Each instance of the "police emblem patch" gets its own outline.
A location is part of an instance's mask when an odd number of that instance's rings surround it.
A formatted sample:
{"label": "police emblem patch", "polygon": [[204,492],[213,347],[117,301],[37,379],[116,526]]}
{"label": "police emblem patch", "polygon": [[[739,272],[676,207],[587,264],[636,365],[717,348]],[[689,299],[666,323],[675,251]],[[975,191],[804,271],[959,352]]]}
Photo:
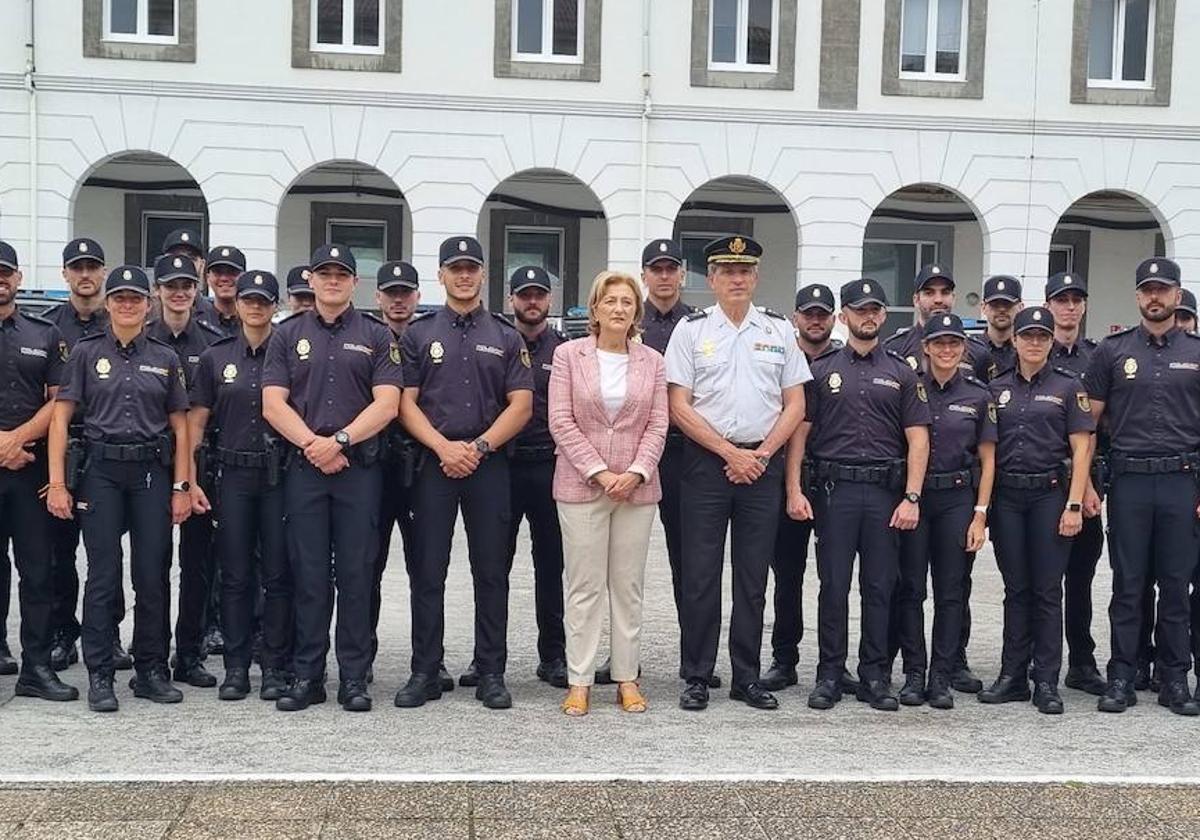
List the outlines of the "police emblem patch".
{"label": "police emblem patch", "polygon": [[401,364],[401,352],[399,346],[396,342],[391,342],[389,349],[389,360],[394,364]]}
{"label": "police emblem patch", "polygon": [[60,341],[58,347],[60,359],[61,361],[66,362],[69,355],[69,350],[65,341]]}
{"label": "police emblem patch", "polygon": [[301,360],[308,360],[311,353],[311,344],[308,339],[302,338],[298,340],[295,348],[298,356]]}
{"label": "police emblem patch", "polygon": [[531,358],[528,349],[523,347],[520,351],[520,362],[527,368],[531,368]]}
{"label": "police emblem patch", "polygon": [[235,381],[238,373],[236,365],[230,363],[225,366],[222,372],[223,381],[227,384],[229,384]]}
{"label": "police emblem patch", "polygon": [[1090,413],[1090,400],[1087,394],[1083,392],[1079,392],[1076,396],[1077,404],[1081,411],[1086,413]]}
{"label": "police emblem patch", "polygon": [[1138,369],[1138,362],[1132,357],[1128,357],[1124,363],[1123,368],[1124,373],[1127,379],[1135,379]]}
{"label": "police emblem patch", "polygon": [[102,357],[95,362],[95,369],[100,379],[108,379],[111,372],[111,363],[106,357]]}
{"label": "police emblem patch", "polygon": [[919,363],[915,356],[909,356],[905,357],[905,360],[909,365],[913,371],[917,371],[919,368]]}
{"label": "police emblem patch", "polygon": [[445,354],[444,347],[440,341],[435,340],[431,344],[429,350],[429,355],[432,361],[437,364],[441,363]]}
{"label": "police emblem patch", "polygon": [[987,408],[989,420],[993,423],[997,423],[997,415],[996,404],[989,402]]}
{"label": "police emblem patch", "polygon": [[827,380],[831,394],[839,394],[843,381],[841,375],[835,371],[830,374]]}
{"label": "police emblem patch", "polygon": [[922,402],[928,402],[928,396],[924,384],[921,382],[916,382],[916,392],[918,399]]}

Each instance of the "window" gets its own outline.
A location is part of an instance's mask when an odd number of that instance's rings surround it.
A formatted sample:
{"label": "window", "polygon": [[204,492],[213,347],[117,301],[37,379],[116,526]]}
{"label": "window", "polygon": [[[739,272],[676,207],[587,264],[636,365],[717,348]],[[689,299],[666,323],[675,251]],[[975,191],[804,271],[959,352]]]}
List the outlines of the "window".
{"label": "window", "polygon": [[376,221],[352,219],[327,219],[326,224],[327,235],[326,242],[345,244],[355,256],[359,277],[375,277],[379,268],[387,259],[388,223],[382,220]]}
{"label": "window", "polygon": [[883,287],[889,302],[887,322],[883,331],[883,335],[891,335],[899,329],[912,324],[914,310],[911,304],[914,280],[920,267],[940,261],[938,242],[926,241],[887,241],[866,239],[863,246],[863,274],[876,280]]}
{"label": "window", "polygon": [[967,28],[965,20],[965,6],[968,0],[903,0],[901,28],[900,71],[904,78],[939,78],[964,79]]}
{"label": "window", "polygon": [[1088,84],[1092,86],[1145,88],[1152,86],[1153,72],[1153,37],[1155,30],[1155,0],[1093,0],[1089,28],[1088,53]]}
{"label": "window", "polygon": [[1048,272],[1047,276],[1051,277],[1059,273],[1074,272],[1074,247],[1070,245],[1063,245],[1053,244],[1050,249],[1049,253]]}
{"label": "window", "polygon": [[384,53],[384,21],[381,8],[383,0],[311,0],[311,47],[313,51],[379,54]]}
{"label": "window", "polygon": [[[309,232],[308,253],[327,242],[336,242],[350,248],[355,255],[359,277],[372,281],[384,261],[403,258],[404,205],[401,201],[378,202],[361,200],[353,203],[346,201],[312,201],[309,207]],[[356,307],[375,308],[375,284],[371,282],[360,282],[354,291],[353,302]]]}
{"label": "window", "polygon": [[179,31],[178,6],[176,0],[105,0],[103,15],[103,40],[155,44],[179,44]]}
{"label": "window", "polygon": [[709,66],[714,69],[729,69],[774,72],[776,66],[778,23],[778,10],[775,0],[711,0],[710,23]]}
{"label": "window", "polygon": [[513,60],[524,61],[582,62],[583,24],[579,0],[515,0],[516,8],[513,18]]}
{"label": "window", "polygon": [[202,242],[206,219],[203,213],[176,211],[142,211],[140,228],[141,232],[140,266],[148,269],[153,267],[155,261],[161,254],[161,246],[169,233],[182,228],[191,230]]}
{"label": "window", "polygon": [[[504,278],[509,278],[517,268],[527,265],[540,266],[551,276],[552,300],[551,316],[562,316],[564,301],[562,275],[565,230],[561,228],[542,227],[506,226],[505,231]],[[512,308],[507,296],[504,303],[504,312],[511,314]]]}

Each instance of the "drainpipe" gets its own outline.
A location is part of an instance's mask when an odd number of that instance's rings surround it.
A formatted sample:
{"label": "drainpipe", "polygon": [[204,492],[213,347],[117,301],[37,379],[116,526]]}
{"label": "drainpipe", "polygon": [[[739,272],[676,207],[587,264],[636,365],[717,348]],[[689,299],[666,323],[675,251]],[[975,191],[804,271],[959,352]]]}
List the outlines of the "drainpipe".
{"label": "drainpipe", "polygon": [[26,60],[24,76],[24,84],[28,93],[29,183],[29,254],[30,278],[33,286],[38,287],[38,264],[39,244],[38,221],[38,121],[37,94],[35,82],[36,63],[35,58],[35,0],[26,0]]}
{"label": "drainpipe", "polygon": [[643,105],[640,129],[640,165],[639,188],[640,192],[639,231],[639,248],[646,240],[647,195],[648,185],[648,159],[649,125],[652,109],[650,60],[651,0],[642,0],[642,99]]}

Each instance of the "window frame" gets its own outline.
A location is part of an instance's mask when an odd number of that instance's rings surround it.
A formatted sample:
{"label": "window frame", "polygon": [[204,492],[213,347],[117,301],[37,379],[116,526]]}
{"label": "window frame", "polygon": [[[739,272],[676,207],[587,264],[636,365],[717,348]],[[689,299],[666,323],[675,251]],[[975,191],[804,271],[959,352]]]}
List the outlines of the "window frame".
{"label": "window frame", "polygon": [[519,52],[519,6],[522,0],[513,0],[513,12],[511,16],[511,60],[515,62],[527,62],[553,64],[582,65],[584,61],[585,10],[586,6],[585,0],[576,0],[577,10],[576,54],[572,56],[555,54],[547,50],[553,50],[553,7],[555,0],[538,0],[542,5],[542,30],[541,39],[542,51],[538,53]]}
{"label": "window frame", "polygon": [[386,53],[386,0],[374,0],[378,5],[378,29],[376,46],[358,45],[353,43],[354,20],[355,16],[354,0],[342,0],[342,27],[343,39],[341,44],[318,42],[318,21],[317,6],[320,0],[310,0],[310,33],[309,50],[318,53],[377,56]]}
{"label": "window frame", "polygon": [[[146,249],[152,246],[148,237],[151,219],[172,220],[173,229],[186,228],[201,231],[202,241],[206,241],[203,236],[207,226],[207,218],[204,212],[184,210],[141,208],[139,218],[139,258],[138,265],[147,270],[151,269],[159,255],[151,256]],[[143,258],[148,261],[142,263]]]}
{"label": "window frame", "polygon": [[[578,304],[566,305],[565,296],[565,264],[567,253],[567,240],[569,233],[565,226],[553,224],[516,224],[505,224],[503,231],[503,245],[501,258],[503,267],[502,280],[506,281],[515,267],[510,268],[509,251],[510,235],[514,233],[529,234],[551,234],[557,238],[559,271],[555,274],[546,269],[551,278],[552,292],[551,317],[564,317],[568,309]],[[501,312],[511,315],[510,295],[504,295]]]}
{"label": "window frame", "polygon": [[713,4],[717,0],[708,0],[709,5],[707,66],[710,71],[727,72],[739,72],[772,74],[778,72],[779,59],[780,13],[781,0],[771,0],[771,60],[769,64],[751,64],[746,61],[748,34],[749,0],[737,0],[737,30],[735,42],[738,58],[732,62],[719,62],[714,60],[715,18],[713,11]]}
{"label": "window frame", "polygon": [[137,7],[137,32],[133,33],[112,32],[112,0],[103,0],[102,9],[102,41],[114,43],[143,44],[157,46],[178,46],[180,42],[180,0],[171,0],[173,13],[173,36],[152,35],[148,34],[149,24],[149,0],[135,0]]}
{"label": "window frame", "polygon": [[[1088,47],[1086,59],[1087,74],[1086,83],[1089,88],[1139,90],[1150,90],[1154,88],[1154,67],[1155,63],[1157,23],[1156,19],[1158,4],[1157,0],[1149,0],[1147,24],[1145,79],[1140,81],[1113,78],[1105,79],[1093,78],[1090,73],[1090,29],[1092,21],[1089,17]],[[1126,41],[1124,33],[1128,0],[1114,0],[1114,10],[1115,18],[1112,42],[1110,46],[1114,76],[1122,72]],[[1091,11],[1095,12],[1094,4]]]}
{"label": "window frame", "polygon": [[[902,0],[901,5],[899,43],[899,48],[896,56],[897,68],[900,80],[962,82],[967,80],[967,72],[970,20],[970,0],[957,0],[960,4],[960,30],[958,71],[954,73],[941,73],[936,71],[937,29],[939,10],[939,0],[927,0],[927,11],[925,55],[925,71],[907,71],[903,69],[904,24],[905,20],[904,9],[909,0]],[[929,70],[931,61],[935,69]]]}
{"label": "window frame", "polygon": [[[916,248],[914,277],[924,264],[941,263],[942,241],[938,239],[917,237],[879,235],[873,236],[867,235],[863,240],[864,256],[867,245],[912,246]],[[897,289],[896,300],[891,302],[887,307],[889,317],[893,314],[913,314],[916,310],[912,303],[912,291],[904,298],[900,293],[900,289]],[[922,252],[927,247],[933,248],[933,258],[926,262]],[[911,287],[914,283],[914,278],[907,281],[899,280],[899,282],[907,282]],[[863,273],[868,273],[864,264]]]}

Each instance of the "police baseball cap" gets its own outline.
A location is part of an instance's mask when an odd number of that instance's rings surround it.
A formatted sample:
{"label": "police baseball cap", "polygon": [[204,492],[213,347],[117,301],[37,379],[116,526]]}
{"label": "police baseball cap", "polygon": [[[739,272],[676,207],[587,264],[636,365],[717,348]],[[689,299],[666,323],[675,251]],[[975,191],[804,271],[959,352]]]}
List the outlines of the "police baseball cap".
{"label": "police baseball cap", "polygon": [[155,261],[154,270],[155,283],[161,285],[173,280],[180,279],[188,280],[192,282],[198,282],[198,277],[194,263],[189,259],[180,255],[164,254]]}
{"label": "police baseball cap", "polygon": [[916,277],[914,284],[914,291],[919,291],[931,283],[936,280],[942,281],[948,284],[949,288],[955,289],[955,282],[949,270],[938,264],[930,264],[921,268]]}
{"label": "police baseball cap", "polygon": [[331,243],[319,247],[314,251],[310,260],[311,271],[316,271],[326,265],[338,265],[353,274],[357,274],[357,267],[355,257],[350,249],[340,244]]}
{"label": "police baseball cap", "polygon": [[418,273],[415,267],[405,261],[389,261],[382,264],[377,273],[377,289],[382,291],[397,287],[401,287],[414,290],[420,287]]}
{"label": "police baseball cap", "polygon": [[1199,317],[1197,311],[1197,303],[1196,298],[1193,292],[1187,289],[1181,289],[1181,301],[1175,310],[1177,313],[1181,311],[1185,312],[1195,317]]}
{"label": "police baseball cap", "polygon": [[1086,278],[1076,273],[1070,272],[1060,272],[1049,278],[1045,288],[1045,297],[1047,301],[1060,294],[1071,291],[1078,292],[1087,298],[1088,294]]}
{"label": "police baseball cap", "polygon": [[236,294],[237,298],[256,296],[260,297],[271,303],[277,303],[279,296],[279,288],[277,279],[271,272],[253,270],[244,272],[238,277]]}
{"label": "police baseball cap", "polygon": [[763,253],[763,248],[758,242],[749,237],[739,236],[728,236],[713,240],[704,247],[704,255],[708,264],[719,264],[724,263],[757,265]]}
{"label": "police baseball cap", "polygon": [[63,249],[63,268],[76,262],[84,260],[93,260],[103,264],[105,260],[103,249],[96,240],[88,238],[78,238],[71,240]]}
{"label": "police baseball cap", "polygon": [[18,270],[19,266],[19,261],[15,250],[11,244],[0,240],[0,266],[6,267],[13,270]]}
{"label": "police baseball cap", "polygon": [[855,309],[861,308],[871,304],[887,307],[886,293],[878,282],[870,278],[862,278],[845,284],[841,287],[840,296],[843,307],[849,307]]}
{"label": "police baseball cap", "polygon": [[221,266],[229,267],[241,272],[246,270],[246,257],[238,248],[230,246],[216,246],[209,251],[206,260],[206,271]]}
{"label": "police baseball cap", "polygon": [[1014,318],[1014,333],[1018,335],[1027,331],[1041,329],[1053,335],[1054,321],[1052,313],[1044,307],[1028,307],[1020,311]]}
{"label": "police baseball cap", "polygon": [[130,265],[123,265],[115,268],[108,274],[104,286],[104,293],[106,297],[118,292],[127,291],[135,292],[150,297],[150,281],[143,269],[139,267]]}
{"label": "police baseball cap", "polygon": [[795,311],[806,311],[813,308],[820,308],[831,314],[834,310],[834,296],[830,288],[822,284],[812,284],[797,291],[795,301]]}
{"label": "police baseball cap", "polygon": [[1158,282],[1168,285],[1181,286],[1181,273],[1178,264],[1166,258],[1153,258],[1143,261],[1136,269],[1136,288],[1148,282]]}
{"label": "police baseball cap", "polygon": [[187,229],[176,229],[168,234],[162,245],[162,253],[168,253],[173,249],[182,247],[188,249],[198,256],[204,256],[204,249],[202,239],[195,231]]}
{"label": "police baseball cap", "polygon": [[309,277],[311,273],[311,268],[307,265],[299,265],[290,269],[287,275],[286,280],[287,292],[291,295],[306,295],[315,296],[315,292],[311,287],[309,283]]}
{"label": "police baseball cap", "polygon": [[1011,276],[1005,275],[998,275],[987,278],[983,288],[983,299],[984,303],[996,300],[1005,300],[1011,302],[1016,302],[1022,300],[1022,289],[1019,280]]}
{"label": "police baseball cap", "polygon": [[659,261],[669,261],[677,265],[682,265],[684,260],[681,246],[672,239],[655,239],[645,246],[642,255],[642,266],[645,267]]}
{"label": "police baseball cap", "polygon": [[476,238],[468,236],[461,236],[445,239],[439,248],[439,266],[444,266],[459,261],[467,261],[475,263],[481,266],[484,265],[484,259],[482,246]]}
{"label": "police baseball cap", "polygon": [[533,287],[542,289],[548,292],[552,290],[551,280],[549,275],[542,267],[529,265],[516,269],[510,277],[510,293],[516,294],[525,289]]}
{"label": "police baseball cap", "polygon": [[924,326],[922,336],[923,340],[927,341],[944,336],[954,336],[966,340],[966,333],[961,319],[953,313],[946,313],[933,316]]}

